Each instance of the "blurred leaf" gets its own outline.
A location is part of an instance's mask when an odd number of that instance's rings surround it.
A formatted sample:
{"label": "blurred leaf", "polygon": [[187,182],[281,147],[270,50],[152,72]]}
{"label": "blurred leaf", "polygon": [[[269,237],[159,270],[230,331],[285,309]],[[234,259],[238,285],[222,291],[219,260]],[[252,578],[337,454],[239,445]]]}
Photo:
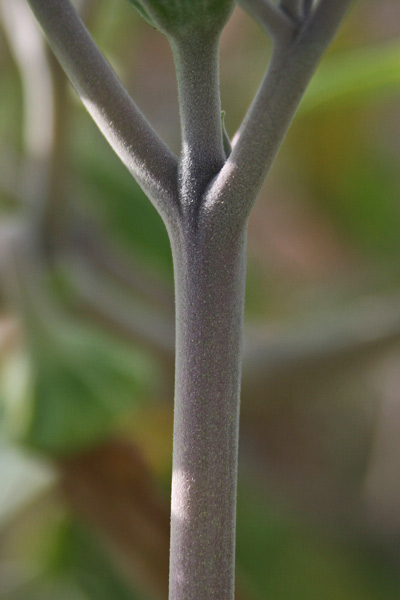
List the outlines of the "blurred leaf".
{"label": "blurred leaf", "polygon": [[94,139],[86,140],[84,147],[79,149],[79,156],[74,166],[80,178],[84,181],[86,189],[95,199],[96,203],[95,210],[109,232],[125,245],[131,252],[166,272],[172,276],[172,260],[169,239],[164,225],[160,217],[144,193],[116,156],[105,146],[96,144],[97,132]]}
{"label": "blurred leaf", "polygon": [[329,57],[324,60],[313,79],[299,108],[299,116],[319,108],[324,108],[333,102],[336,108],[340,103],[353,102],[359,102],[362,97],[387,92],[400,92],[400,43],[397,41],[375,47],[368,46]]}
{"label": "blurred leaf", "polygon": [[56,345],[41,346],[36,357],[33,406],[31,421],[27,432],[26,441],[36,447],[52,452],[62,452],[76,450],[104,436],[116,422],[116,418],[123,412],[132,411],[151,378],[152,371],[144,356],[128,347],[123,347],[113,339],[90,331],[80,331],[76,336],[65,330],[58,338]]}
{"label": "blurred leaf", "polygon": [[[89,600],[139,600],[137,593],[121,578],[114,568],[107,553],[102,549],[102,545],[85,526],[74,521],[66,520],[59,529],[57,539],[57,546],[51,559],[53,563],[52,571],[56,574],[62,575],[73,581]],[[145,600],[142,594],[140,600]]]}
{"label": "blurred leaf", "polygon": [[131,413],[152,385],[154,378],[153,363],[145,354],[64,314],[46,295],[39,277],[29,282],[25,270],[18,275],[24,278],[21,293],[21,306],[27,338],[27,348],[7,353],[2,362],[1,395],[2,399],[3,429],[21,439],[27,444],[39,450],[57,454],[76,451],[100,439],[110,432],[122,414]]}
{"label": "blurred leaf", "polygon": [[399,225],[400,209],[398,201],[400,189],[396,181],[395,166],[385,163],[376,155],[369,155],[360,151],[350,163],[342,165],[341,176],[330,188],[330,209],[342,232],[353,237],[364,251],[373,256],[386,255],[391,257],[400,251]]}

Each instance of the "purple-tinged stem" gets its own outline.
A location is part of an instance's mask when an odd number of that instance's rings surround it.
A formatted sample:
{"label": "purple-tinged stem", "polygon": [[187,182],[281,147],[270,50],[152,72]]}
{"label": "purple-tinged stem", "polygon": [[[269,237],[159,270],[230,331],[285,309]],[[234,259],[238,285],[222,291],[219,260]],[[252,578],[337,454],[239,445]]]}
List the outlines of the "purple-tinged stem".
{"label": "purple-tinged stem", "polygon": [[176,377],[171,522],[170,577],[170,600],[234,600],[234,591],[236,497],[241,353],[245,280],[245,257],[246,237],[245,228],[235,231],[213,231],[212,223],[204,224],[186,232],[173,246],[177,305],[176,322]]}

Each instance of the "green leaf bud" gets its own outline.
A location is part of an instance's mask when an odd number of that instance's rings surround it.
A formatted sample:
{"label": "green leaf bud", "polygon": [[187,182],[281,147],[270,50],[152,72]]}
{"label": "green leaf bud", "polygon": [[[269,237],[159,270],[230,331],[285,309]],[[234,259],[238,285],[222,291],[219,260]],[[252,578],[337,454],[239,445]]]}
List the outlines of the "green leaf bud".
{"label": "green leaf bud", "polygon": [[172,39],[180,39],[194,35],[210,35],[220,33],[231,13],[235,4],[235,0],[128,0],[150,24]]}

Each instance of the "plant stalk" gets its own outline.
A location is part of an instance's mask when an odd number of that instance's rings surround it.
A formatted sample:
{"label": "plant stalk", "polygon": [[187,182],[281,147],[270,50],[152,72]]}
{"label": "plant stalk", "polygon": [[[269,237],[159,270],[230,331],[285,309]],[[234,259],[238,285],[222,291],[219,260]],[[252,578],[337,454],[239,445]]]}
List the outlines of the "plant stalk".
{"label": "plant stalk", "polygon": [[177,77],[182,138],[182,153],[180,169],[180,181],[181,201],[185,204],[195,204],[200,198],[211,178],[218,173],[225,161],[225,154],[223,146],[223,139],[219,83],[219,36],[213,36],[211,38],[194,36],[193,39],[171,40]]}
{"label": "plant stalk", "polygon": [[216,232],[210,223],[197,228],[188,224],[173,245],[176,294],[176,364],[170,560],[170,600],[234,600],[235,532],[240,379],[245,277],[246,230],[243,226],[237,231]]}

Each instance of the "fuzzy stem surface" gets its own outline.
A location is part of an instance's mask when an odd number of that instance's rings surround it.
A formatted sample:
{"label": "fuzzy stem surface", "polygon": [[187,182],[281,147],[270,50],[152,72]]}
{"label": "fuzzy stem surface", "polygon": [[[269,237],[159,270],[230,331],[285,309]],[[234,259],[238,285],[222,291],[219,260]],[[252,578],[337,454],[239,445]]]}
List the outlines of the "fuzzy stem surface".
{"label": "fuzzy stem surface", "polygon": [[202,193],[212,177],[218,173],[225,161],[225,155],[223,141],[219,78],[219,35],[210,36],[196,36],[192,39],[172,40],[171,45],[175,61],[178,87],[182,142],[182,152],[180,168],[180,192],[182,204],[187,206],[196,204],[196,200],[201,198]]}
{"label": "fuzzy stem surface", "polygon": [[234,600],[235,533],[240,376],[245,278],[245,258],[246,236],[244,227],[236,232],[217,233],[207,222],[204,227],[188,228],[173,246],[177,304],[176,311],[176,368],[173,467],[171,515],[170,582],[169,600]]}
{"label": "fuzzy stem surface", "polygon": [[233,216],[240,211],[247,217],[284,138],[308,84],[324,52],[333,38],[353,0],[322,0],[304,26],[291,41],[276,46],[266,75],[240,129],[240,134],[228,159],[208,191],[209,198],[203,205],[205,211],[218,210],[218,204],[225,213],[228,203]]}

